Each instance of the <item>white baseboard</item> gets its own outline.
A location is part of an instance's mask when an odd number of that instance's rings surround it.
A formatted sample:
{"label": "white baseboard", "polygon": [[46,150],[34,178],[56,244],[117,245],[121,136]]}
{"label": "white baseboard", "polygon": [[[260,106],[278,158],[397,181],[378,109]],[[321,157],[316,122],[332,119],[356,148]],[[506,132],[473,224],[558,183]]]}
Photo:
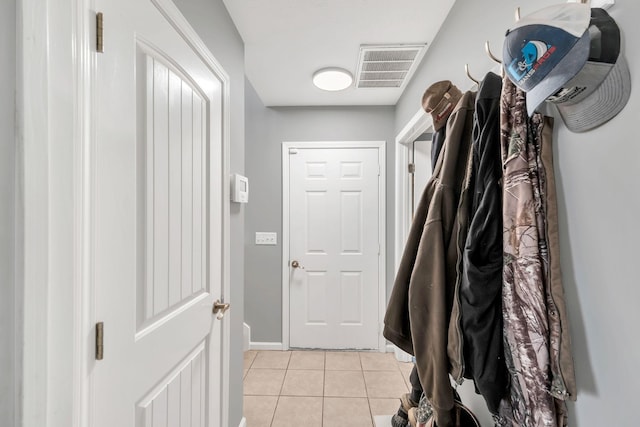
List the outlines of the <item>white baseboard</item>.
{"label": "white baseboard", "polygon": [[393,353],[395,350],[395,346],[392,344],[387,344],[386,347],[386,352],[389,353]]}
{"label": "white baseboard", "polygon": [[247,418],[243,417],[240,422],[240,423],[238,427],[247,427],[246,419]]}
{"label": "white baseboard", "polygon": [[283,344],[280,342],[250,342],[249,348],[252,350],[283,350]]}
{"label": "white baseboard", "polygon": [[249,325],[245,323],[243,323],[243,351],[247,351],[250,347],[251,329]]}

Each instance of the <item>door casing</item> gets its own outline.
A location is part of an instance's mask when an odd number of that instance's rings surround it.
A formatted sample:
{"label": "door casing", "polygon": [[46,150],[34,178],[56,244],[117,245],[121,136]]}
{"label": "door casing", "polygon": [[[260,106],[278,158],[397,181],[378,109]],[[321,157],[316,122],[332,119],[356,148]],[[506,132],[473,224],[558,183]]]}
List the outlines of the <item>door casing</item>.
{"label": "door casing", "polygon": [[386,226],[386,164],[385,141],[324,141],[302,142],[290,142],[284,141],[282,145],[282,198],[283,202],[282,211],[282,350],[288,350],[290,342],[289,283],[289,262],[290,258],[289,233],[289,208],[290,198],[288,182],[290,178],[289,161],[289,148],[374,148],[378,150],[378,160],[380,165],[379,188],[379,229],[380,249],[378,275],[379,290],[378,321],[378,348],[380,352],[386,352],[386,341],[382,334],[382,326],[386,305],[386,238],[385,234]]}
{"label": "door casing", "polygon": [[[90,187],[93,145],[95,141],[94,91],[96,66],[95,37],[95,11],[91,0],[17,0],[17,95],[18,191],[16,261],[16,283],[22,284],[22,293],[17,297],[18,313],[18,380],[22,387],[17,419],[20,425],[56,426],[67,425],[78,427],[91,425],[90,367],[94,362],[94,324],[92,299],[89,219],[92,206]],[[223,88],[223,248],[223,297],[230,294],[229,220],[230,78],[171,0],[152,0],[186,41],[190,43],[221,81]],[[223,425],[228,425],[229,391],[229,352],[222,355],[222,391]],[[230,341],[230,321],[223,322],[223,347],[228,349]],[[109,17],[104,18],[107,32]]]}
{"label": "door casing", "polygon": [[433,126],[432,117],[421,108],[414,115],[405,126],[398,134],[395,139],[395,156],[396,160],[395,177],[395,258],[394,269],[398,269],[412,220],[411,215],[411,190],[407,166],[409,163],[409,146],[417,137],[429,129]]}

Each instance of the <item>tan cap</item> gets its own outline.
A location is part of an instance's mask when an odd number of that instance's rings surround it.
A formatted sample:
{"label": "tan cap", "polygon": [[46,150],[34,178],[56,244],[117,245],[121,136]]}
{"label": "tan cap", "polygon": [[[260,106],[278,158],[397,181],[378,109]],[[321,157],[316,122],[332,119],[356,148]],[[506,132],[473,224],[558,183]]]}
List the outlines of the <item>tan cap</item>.
{"label": "tan cap", "polygon": [[449,116],[462,96],[462,92],[454,85],[449,80],[433,83],[425,92],[422,99],[422,106],[427,113],[431,114],[433,122],[434,130],[438,130],[444,126]]}

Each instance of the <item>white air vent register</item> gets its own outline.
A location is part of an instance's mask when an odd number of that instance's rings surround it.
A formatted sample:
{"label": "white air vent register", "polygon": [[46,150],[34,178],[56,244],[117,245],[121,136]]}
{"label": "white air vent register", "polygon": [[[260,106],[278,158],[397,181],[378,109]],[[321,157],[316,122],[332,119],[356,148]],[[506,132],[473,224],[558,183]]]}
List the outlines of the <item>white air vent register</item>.
{"label": "white air vent register", "polygon": [[426,50],[426,44],[417,44],[413,45],[364,45],[360,46],[360,52],[356,76],[356,88],[400,88],[409,80],[423,56]]}

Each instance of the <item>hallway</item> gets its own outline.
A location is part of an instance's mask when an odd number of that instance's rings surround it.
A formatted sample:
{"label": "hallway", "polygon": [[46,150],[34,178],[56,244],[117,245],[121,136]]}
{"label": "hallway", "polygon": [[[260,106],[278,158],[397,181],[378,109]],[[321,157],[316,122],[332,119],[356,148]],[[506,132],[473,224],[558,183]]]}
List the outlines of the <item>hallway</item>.
{"label": "hallway", "polygon": [[244,355],[244,414],[250,427],[291,427],[303,425],[307,427],[342,427],[346,426],[363,427],[374,426],[373,421],[376,416],[393,414],[397,410],[400,396],[410,389],[409,376],[413,364],[396,361],[393,353],[312,351],[246,351]]}

